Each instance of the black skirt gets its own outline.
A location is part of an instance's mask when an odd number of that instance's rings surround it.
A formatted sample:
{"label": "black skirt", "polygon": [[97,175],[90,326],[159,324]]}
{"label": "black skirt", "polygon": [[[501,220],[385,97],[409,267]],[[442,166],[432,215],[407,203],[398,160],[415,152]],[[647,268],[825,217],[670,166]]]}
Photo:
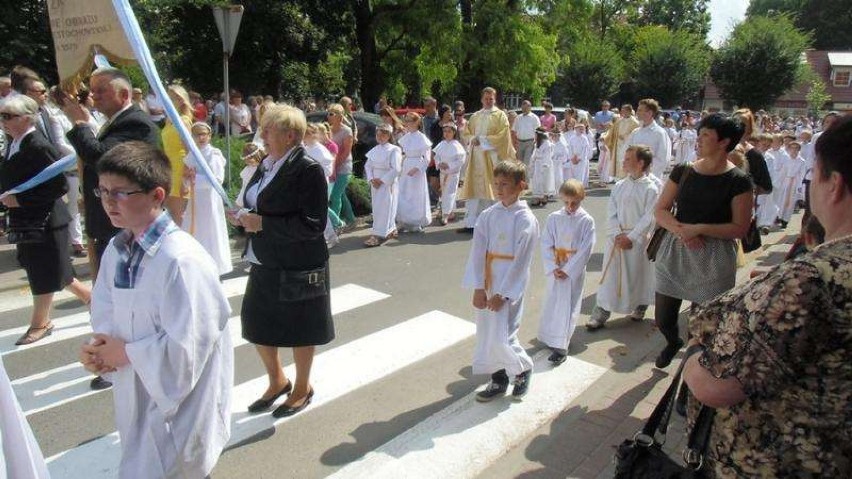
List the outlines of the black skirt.
{"label": "black skirt", "polygon": [[16,244],[18,262],[25,270],[30,288],[33,295],[39,295],[58,292],[70,284],[75,276],[70,256],[70,237],[68,227],[64,226],[56,229],[48,230],[46,234],[46,241],[42,243]]}
{"label": "black skirt", "polygon": [[330,282],[327,276],[325,281],[326,295],[299,302],[280,300],[279,293],[281,270],[252,264],[241,310],[242,337],[252,344],[281,347],[295,347],[327,344],[335,338],[330,302]]}

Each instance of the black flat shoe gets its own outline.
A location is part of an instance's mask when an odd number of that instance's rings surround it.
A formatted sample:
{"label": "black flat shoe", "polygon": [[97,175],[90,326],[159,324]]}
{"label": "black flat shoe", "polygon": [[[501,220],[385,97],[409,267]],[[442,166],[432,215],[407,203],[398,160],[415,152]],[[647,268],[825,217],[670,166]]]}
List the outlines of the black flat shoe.
{"label": "black flat shoe", "polygon": [[307,395],[301,405],[297,406],[289,406],[285,404],[287,403],[281,405],[273,411],[272,416],[276,418],[281,418],[288,417],[294,415],[307,407],[311,402],[314,394],[314,390],[312,389]]}
{"label": "black flat shoe", "polygon": [[112,382],[105,380],[102,376],[97,376],[91,380],[90,385],[90,389],[95,390],[102,390],[110,388],[112,386]]}
{"label": "black flat shoe", "polygon": [[248,408],[248,412],[252,413],[256,413],[265,411],[269,409],[275,401],[281,396],[288,393],[292,390],[292,382],[288,381],[287,385],[283,388],[276,394],[268,399],[261,398],[252,403]]}

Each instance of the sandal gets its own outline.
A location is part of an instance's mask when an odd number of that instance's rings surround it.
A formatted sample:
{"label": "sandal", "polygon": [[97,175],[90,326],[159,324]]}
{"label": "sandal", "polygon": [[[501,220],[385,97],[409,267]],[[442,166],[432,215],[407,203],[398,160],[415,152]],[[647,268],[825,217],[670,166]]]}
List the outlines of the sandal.
{"label": "sandal", "polygon": [[397,239],[399,235],[397,230],[395,230],[390,233],[389,233],[385,239],[386,241],[392,239]]}
{"label": "sandal", "polygon": [[374,247],[380,246],[382,243],[382,241],[379,237],[375,236],[370,236],[363,244],[364,246],[369,248]]}
{"label": "sandal", "polygon": [[15,345],[26,345],[34,343],[52,334],[54,326],[52,323],[49,323],[43,327],[37,328],[31,327],[16,341]]}

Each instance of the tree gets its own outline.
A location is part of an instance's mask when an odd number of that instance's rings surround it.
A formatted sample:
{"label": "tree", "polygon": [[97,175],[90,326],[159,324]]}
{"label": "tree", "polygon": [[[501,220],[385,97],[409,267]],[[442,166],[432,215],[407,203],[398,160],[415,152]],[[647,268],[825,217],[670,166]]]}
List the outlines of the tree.
{"label": "tree", "polygon": [[737,26],[716,53],[711,65],[710,74],[713,81],[719,89],[723,98],[740,106],[757,110],[767,108],[796,83],[802,63],[801,56],[810,43],[809,35],[796,28],[789,16],[777,15],[771,17],[751,16]]}
{"label": "tree", "polygon": [[573,104],[586,108],[594,108],[601,100],[610,98],[617,90],[624,74],[624,61],[615,46],[608,42],[595,39],[588,39],[573,44],[568,52],[571,60],[570,66],[564,67],[557,81],[557,86],[563,96]]}
{"label": "tree", "polygon": [[664,26],[671,30],[683,30],[697,34],[701,39],[705,38],[710,29],[710,15],[707,9],[708,0],[652,0],[643,2],[642,1],[638,9],[638,23],[643,26],[656,25]]}
{"label": "tree", "polygon": [[46,1],[30,0],[23,0],[15,2],[3,2],[0,8],[0,38],[3,38],[3,45],[0,49],[0,74],[7,74],[16,65],[23,65],[32,69],[41,75],[50,83],[55,83],[57,79],[57,71],[52,37],[48,20],[47,5]]}
{"label": "tree", "polygon": [[557,49],[560,55],[566,54],[574,44],[588,38],[591,34],[590,28],[594,7],[592,0],[534,0],[531,6],[538,14],[536,20],[547,34],[555,34],[557,38]]}
{"label": "tree", "polygon": [[852,23],[852,9],[848,1],[836,0],[751,0],[747,12],[747,17],[762,16],[784,13],[792,16],[796,27],[813,35],[813,47],[822,50],[840,49],[847,50],[852,47],[852,29],[849,28]]}
{"label": "tree", "polygon": [[638,96],[655,98],[664,106],[673,106],[696,96],[705,79],[709,65],[710,53],[701,36],[685,31],[671,31],[661,26],[650,26],[639,29],[636,34],[635,47],[630,58],[630,71],[635,82]]}

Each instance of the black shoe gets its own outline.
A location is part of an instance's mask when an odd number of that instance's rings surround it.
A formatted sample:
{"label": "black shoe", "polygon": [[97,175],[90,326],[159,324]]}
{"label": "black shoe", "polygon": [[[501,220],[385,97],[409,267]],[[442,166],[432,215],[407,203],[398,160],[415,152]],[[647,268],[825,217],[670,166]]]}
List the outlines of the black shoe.
{"label": "black shoe", "polygon": [[781,220],[780,225],[781,229],[786,229],[788,225],[788,223],[789,222]]}
{"label": "black shoe", "polygon": [[665,368],[669,366],[672,360],[684,344],[683,339],[679,339],[675,344],[667,344],[666,346],[656,359],[655,364],[656,367],[661,369]]}
{"label": "black shoe", "polygon": [[281,396],[288,393],[292,390],[292,381],[288,381],[287,385],[284,387],[277,393],[270,398],[267,399],[261,398],[252,403],[248,408],[248,412],[252,413],[256,413],[265,411],[269,409],[275,401]]}
{"label": "black shoe", "polygon": [[464,227],[456,230],[456,233],[463,234],[472,234],[474,230],[474,228]]}
{"label": "black shoe", "polygon": [[512,401],[521,401],[528,391],[529,386],[531,379],[532,369],[525,371],[515,377],[513,390],[512,391]]}
{"label": "black shoe", "polygon": [[95,390],[102,390],[110,388],[112,386],[112,382],[105,380],[102,376],[97,376],[91,380],[90,385],[90,389]]}
{"label": "black shoe", "polygon": [[273,411],[272,416],[276,418],[281,418],[290,416],[294,415],[307,407],[311,402],[315,391],[311,389],[300,406],[289,406],[285,404],[287,403],[281,405]]}
{"label": "black shoe", "polygon": [[476,400],[479,402],[488,402],[499,396],[503,396],[508,390],[508,377],[503,369],[493,374],[491,382],[486,386],[485,390],[481,391],[476,394]]}
{"label": "black shoe", "polygon": [[764,236],[769,234],[770,230],[769,227],[764,226],[759,229],[760,233],[760,234]]}
{"label": "black shoe", "polygon": [[560,365],[566,361],[568,355],[555,351],[548,357],[548,361],[555,367]]}

